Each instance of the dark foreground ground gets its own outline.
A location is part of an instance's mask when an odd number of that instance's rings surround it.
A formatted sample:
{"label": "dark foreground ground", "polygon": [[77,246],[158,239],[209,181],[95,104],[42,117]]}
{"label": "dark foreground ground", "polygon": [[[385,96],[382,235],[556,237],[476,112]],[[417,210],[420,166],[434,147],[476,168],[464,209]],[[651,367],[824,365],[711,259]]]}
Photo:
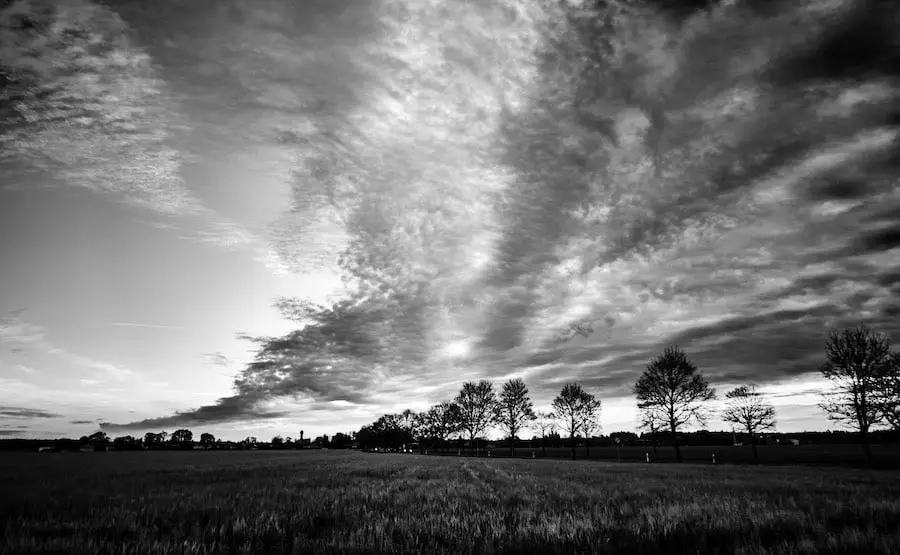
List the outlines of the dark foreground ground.
{"label": "dark foreground ground", "polygon": [[[759,463],[769,465],[798,465],[852,466],[865,467],[867,463],[861,446],[856,444],[809,444],[800,446],[784,445],[758,445]],[[655,450],[650,446],[595,447],[589,449],[590,459],[602,461],[644,462],[648,453],[654,462],[675,462],[675,452],[671,446],[660,446]],[[681,451],[684,462],[711,464],[714,453],[718,464],[754,464],[752,446],[740,446],[682,446]],[[900,469],[900,444],[873,444],[874,468]],[[547,447],[546,458],[571,459],[571,447]],[[545,457],[540,447],[532,448],[516,448],[513,455],[517,458]],[[454,456],[471,454],[470,450],[453,448],[432,450],[432,454]],[[510,457],[508,447],[497,446],[492,451],[492,457]],[[582,445],[576,449],[576,459],[584,459],[589,454]]]}
{"label": "dark foreground ground", "polygon": [[353,451],[281,452],[8,453],[0,455],[2,553],[533,553],[900,554],[900,471],[797,467],[759,467],[554,461],[367,454]]}

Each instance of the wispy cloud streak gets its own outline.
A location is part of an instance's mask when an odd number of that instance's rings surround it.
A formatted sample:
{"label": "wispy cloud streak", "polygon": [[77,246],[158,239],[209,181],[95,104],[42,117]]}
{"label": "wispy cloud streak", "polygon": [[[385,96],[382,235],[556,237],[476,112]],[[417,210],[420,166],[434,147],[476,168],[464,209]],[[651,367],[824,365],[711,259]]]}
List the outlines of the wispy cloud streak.
{"label": "wispy cloud streak", "polygon": [[109,324],[110,326],[119,327],[136,327],[141,328],[164,329],[181,330],[185,328],[183,326],[167,325],[154,324],[146,323],[124,322],[114,322]]}
{"label": "wispy cloud streak", "polygon": [[[1,100],[5,100],[0,116],[4,123],[0,136],[0,170],[4,173],[3,189],[34,181],[13,179],[16,171],[38,172],[58,184],[89,189],[122,203],[154,212],[170,221],[149,224],[160,229],[186,229],[189,221],[204,227],[184,238],[228,250],[245,248],[264,252],[269,245],[241,225],[220,216],[185,184],[182,174],[184,165],[198,158],[189,147],[190,126],[172,87],[165,81],[145,48],[136,39],[136,33],[114,10],[89,0],[72,0],[64,3],[16,0],[0,8],[0,34],[5,38],[0,57],[6,76]],[[31,33],[16,23],[23,17],[33,24]],[[264,265],[278,272],[278,265],[265,260]]]}

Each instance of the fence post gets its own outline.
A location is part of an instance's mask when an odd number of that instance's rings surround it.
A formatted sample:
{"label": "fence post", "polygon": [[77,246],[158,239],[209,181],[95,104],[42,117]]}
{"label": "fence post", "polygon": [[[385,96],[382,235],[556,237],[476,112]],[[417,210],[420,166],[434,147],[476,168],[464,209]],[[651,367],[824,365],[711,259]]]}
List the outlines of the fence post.
{"label": "fence post", "polygon": [[651,462],[650,461],[650,457],[649,452],[645,452],[645,458],[647,463]]}

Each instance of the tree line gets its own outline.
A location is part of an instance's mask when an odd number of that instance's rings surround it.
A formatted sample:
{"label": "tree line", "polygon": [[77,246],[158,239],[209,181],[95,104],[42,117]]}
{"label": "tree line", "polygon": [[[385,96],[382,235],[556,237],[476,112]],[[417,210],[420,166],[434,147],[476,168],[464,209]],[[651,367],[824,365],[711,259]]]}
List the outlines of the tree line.
{"label": "tree line", "polygon": [[[492,383],[486,380],[464,383],[454,400],[441,402],[422,412],[407,410],[397,414],[385,414],[354,434],[362,449],[396,449],[415,442],[423,449],[427,447],[446,449],[450,440],[467,441],[474,454],[479,440],[492,428],[498,428],[508,442],[511,455],[520,430],[532,429],[545,450],[545,440],[558,430],[569,437],[572,458],[576,459],[576,440],[583,439],[589,458],[589,439],[600,430],[601,400],[577,383],[567,383],[553,400],[550,412],[535,412],[526,384],[520,377],[508,380],[497,393]],[[824,393],[820,406],[832,420],[848,425],[859,433],[867,461],[872,462],[870,431],[874,426],[885,425],[896,431],[900,430],[900,355],[892,351],[889,338],[861,324],[855,328],[830,334],[826,346],[826,360],[818,372],[835,387]],[[655,438],[663,434],[669,438],[678,462],[682,460],[677,434],[690,424],[704,425],[713,412],[708,403],[717,399],[716,391],[698,368],[679,347],[672,345],[650,363],[632,386],[640,416],[640,428]],[[776,428],[776,409],[755,384],[745,384],[728,391],[720,417],[749,437],[754,457],[758,460],[757,445],[760,433]]]}
{"label": "tree line", "polygon": [[[513,377],[496,392],[491,381],[465,382],[454,399],[443,401],[419,413],[411,410],[384,415],[356,432],[320,436],[311,442],[301,430],[299,439],[277,435],[268,443],[251,436],[237,442],[217,440],[211,433],[203,432],[195,443],[193,431],[185,428],[171,432],[147,432],[143,437],[123,436],[112,439],[102,431],[81,438],[77,445],[89,445],[103,449],[233,449],[360,448],[366,450],[399,450],[417,443],[420,450],[439,449],[445,452],[454,443],[460,447],[466,443],[475,454],[489,431],[499,428],[513,455],[520,432],[531,429],[545,456],[547,445],[558,446],[563,435],[568,438],[572,459],[576,458],[576,447],[581,439],[590,457],[590,440],[600,431],[601,400],[577,383],[566,383],[551,403],[551,411],[536,412],[524,380]],[[871,432],[880,425],[900,433],[900,354],[892,351],[890,339],[861,324],[855,328],[831,333],[826,343],[824,362],[818,372],[835,387],[824,393],[820,406],[831,420],[850,426],[859,436],[867,461],[872,463]],[[713,413],[708,404],[717,398],[716,391],[683,350],[671,345],[650,363],[632,386],[640,416],[639,427],[653,439],[654,454],[661,438],[671,443],[677,462],[682,462],[679,433],[690,424],[704,425]],[[759,433],[776,429],[776,410],[753,383],[738,386],[726,393],[724,409],[718,415],[748,437],[756,460]],[[621,432],[610,437],[618,443],[638,438],[635,434]]]}
{"label": "tree line", "polygon": [[281,449],[326,448],[343,449],[352,447],[354,442],[353,434],[337,433],[331,436],[324,434],[312,440],[303,438],[304,433],[301,429],[300,438],[285,437],[278,434],[268,441],[262,441],[253,435],[239,441],[229,441],[216,438],[213,434],[206,432],[200,434],[199,440],[195,441],[194,434],[190,429],[184,428],[170,433],[165,431],[157,432],[148,432],[141,437],[128,435],[111,438],[105,432],[101,431],[81,437],[73,446],[90,446],[97,450],[106,450],[111,448],[117,450],[159,450],[216,449],[228,450],[239,449]]}

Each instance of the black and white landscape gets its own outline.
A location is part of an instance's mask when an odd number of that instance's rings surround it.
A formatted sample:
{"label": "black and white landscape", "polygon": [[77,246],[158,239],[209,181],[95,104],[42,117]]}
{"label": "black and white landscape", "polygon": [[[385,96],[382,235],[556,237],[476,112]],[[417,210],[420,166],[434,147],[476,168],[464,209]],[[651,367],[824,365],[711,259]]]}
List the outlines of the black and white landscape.
{"label": "black and white landscape", "polygon": [[484,553],[900,553],[900,358],[890,340],[900,341],[900,4],[879,0],[0,0],[0,447],[0,480],[14,485],[0,514],[3,553],[299,552]]}

